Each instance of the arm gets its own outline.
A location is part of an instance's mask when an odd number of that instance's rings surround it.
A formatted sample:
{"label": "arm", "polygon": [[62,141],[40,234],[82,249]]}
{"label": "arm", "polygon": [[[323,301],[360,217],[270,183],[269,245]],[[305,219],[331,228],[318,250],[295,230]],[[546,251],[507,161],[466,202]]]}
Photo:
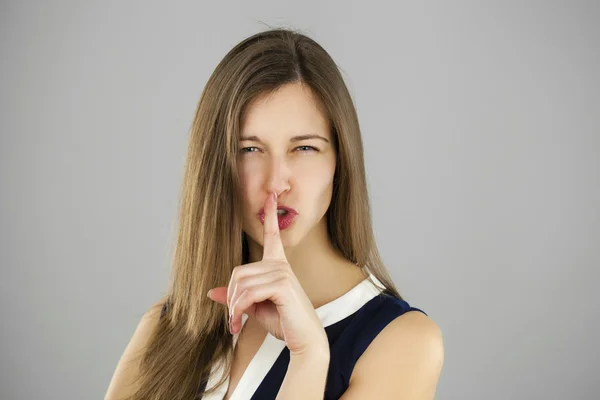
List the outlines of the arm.
{"label": "arm", "polygon": [[124,398],[133,394],[138,390],[136,381],[139,375],[139,357],[145,351],[148,339],[158,322],[162,305],[167,298],[164,298],[149,309],[142,317],[133,335],[125,349],[117,365],[104,398],[106,400],[114,400]]}
{"label": "arm", "polygon": [[292,355],[289,363],[287,372],[277,395],[276,400],[314,400],[322,400],[324,396],[329,364],[329,351],[320,353],[297,355]]}
{"label": "arm", "polygon": [[439,328],[433,321],[423,314],[417,311],[412,311],[398,317],[387,325],[372,342],[358,360],[351,375],[349,387],[340,400],[356,400],[370,398],[383,399],[430,400],[434,398],[438,379],[442,369],[444,354],[442,336]]}

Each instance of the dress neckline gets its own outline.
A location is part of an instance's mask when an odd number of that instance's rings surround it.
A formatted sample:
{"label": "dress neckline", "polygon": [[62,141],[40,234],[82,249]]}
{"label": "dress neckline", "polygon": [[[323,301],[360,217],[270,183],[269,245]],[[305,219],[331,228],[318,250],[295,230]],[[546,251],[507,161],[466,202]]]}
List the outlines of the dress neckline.
{"label": "dress neckline", "polygon": [[[340,296],[315,309],[317,314],[325,327],[329,326],[343,319],[352,314],[368,301],[385,289],[385,287],[373,274],[369,272],[367,277],[348,291]],[[241,328],[239,332],[233,335],[234,347],[242,330]],[[248,318],[248,314],[242,314],[242,329]]]}
{"label": "dress neckline", "polygon": [[[365,304],[383,291],[385,287],[370,271],[367,277],[343,295],[315,309],[317,314],[325,327],[332,325],[355,313]],[[230,400],[249,400],[273,365],[285,347],[285,342],[276,338],[267,332],[264,340],[245,370],[231,395]],[[224,362],[214,364],[206,388],[212,388],[224,372]],[[202,398],[206,400],[222,400],[227,392],[229,384],[229,376],[225,382],[218,390]],[[235,349],[241,328],[239,332],[233,335],[233,344]],[[248,315],[242,314],[242,327],[248,319]]]}

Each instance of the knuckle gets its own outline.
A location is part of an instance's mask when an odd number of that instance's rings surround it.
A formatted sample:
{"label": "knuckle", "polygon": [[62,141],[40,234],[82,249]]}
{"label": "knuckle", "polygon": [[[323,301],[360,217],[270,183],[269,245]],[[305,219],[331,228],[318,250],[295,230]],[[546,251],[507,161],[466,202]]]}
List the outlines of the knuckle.
{"label": "knuckle", "polygon": [[241,280],[243,277],[243,273],[245,269],[244,270],[244,265],[239,265],[235,267],[234,267],[231,274],[230,278],[230,282],[235,282]]}
{"label": "knuckle", "polygon": [[282,260],[278,262],[278,265],[279,269],[285,272],[289,275],[291,275],[292,271],[291,265],[285,260]]}
{"label": "knuckle", "polygon": [[287,290],[291,288],[291,280],[286,277],[283,278],[278,280],[277,282],[277,286],[281,289]]}
{"label": "knuckle", "polygon": [[245,289],[242,293],[242,296],[240,296],[241,299],[245,298],[248,302],[254,302],[255,290],[252,289],[254,288],[247,288],[249,289]]}
{"label": "knuckle", "polygon": [[241,294],[244,292],[249,285],[249,279],[250,281],[251,277],[243,277],[237,282],[236,283],[236,291]]}
{"label": "knuckle", "polygon": [[281,266],[277,274],[278,276],[278,280],[289,281],[291,281],[291,274],[289,270],[284,266]]}

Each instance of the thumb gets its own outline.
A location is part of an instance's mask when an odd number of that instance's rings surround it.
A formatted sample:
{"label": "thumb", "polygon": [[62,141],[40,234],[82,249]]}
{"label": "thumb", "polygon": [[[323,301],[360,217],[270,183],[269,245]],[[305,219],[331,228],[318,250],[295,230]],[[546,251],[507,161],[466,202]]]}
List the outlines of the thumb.
{"label": "thumb", "polygon": [[[224,305],[227,307],[228,306],[227,297],[227,287],[217,287],[212,289],[207,293],[207,297],[214,301]],[[256,304],[252,305],[242,312],[250,317],[254,317],[256,312]]]}
{"label": "thumb", "polygon": [[222,304],[227,306],[227,287],[217,287],[212,289],[207,293],[207,297],[214,301]]}

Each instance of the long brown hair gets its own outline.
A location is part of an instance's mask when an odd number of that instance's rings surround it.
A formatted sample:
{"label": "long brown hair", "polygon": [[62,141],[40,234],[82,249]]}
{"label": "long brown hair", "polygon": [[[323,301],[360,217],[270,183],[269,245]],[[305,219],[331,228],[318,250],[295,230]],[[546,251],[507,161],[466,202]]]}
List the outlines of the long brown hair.
{"label": "long brown hair", "polygon": [[[329,54],[316,42],[298,31],[285,28],[267,30],[245,39],[228,52],[210,77],[201,95],[190,132],[189,144],[180,198],[177,236],[173,254],[172,271],[167,294],[168,306],[150,338],[140,363],[139,390],[131,399],[167,399],[172,400],[200,398],[222,384],[228,375],[233,357],[232,337],[227,329],[228,313],[225,307],[207,298],[206,294],[210,288],[227,285],[234,267],[248,262],[247,240],[242,229],[242,199],[236,164],[240,129],[247,106],[260,95],[271,93],[282,85],[299,82],[309,87],[319,100],[329,119],[337,155],[333,195],[326,217],[329,238],[344,256],[361,268],[367,278],[370,271],[386,288],[388,294],[402,299],[380,258],[373,234],[363,154],[363,146],[356,110],[339,68]],[[218,361],[225,361],[225,373],[214,388],[205,388],[212,366]]]}

